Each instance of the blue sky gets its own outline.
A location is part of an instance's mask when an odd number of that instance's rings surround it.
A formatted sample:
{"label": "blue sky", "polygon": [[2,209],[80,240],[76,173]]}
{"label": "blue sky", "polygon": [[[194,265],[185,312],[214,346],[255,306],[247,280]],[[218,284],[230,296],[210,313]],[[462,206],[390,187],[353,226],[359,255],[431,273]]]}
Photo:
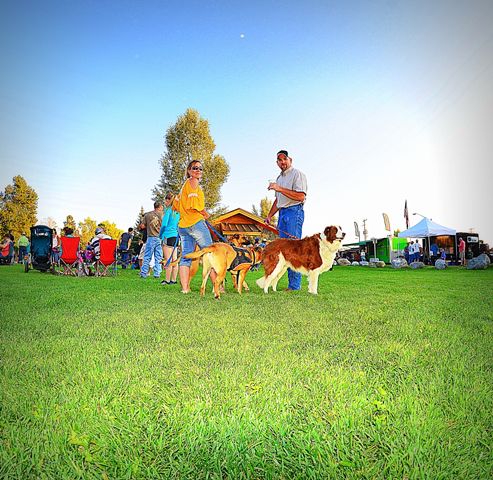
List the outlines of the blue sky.
{"label": "blue sky", "polygon": [[275,152],[285,147],[308,179],[304,234],[312,234],[333,223],[341,224],[353,240],[353,222],[367,218],[370,236],[385,235],[381,212],[389,213],[392,228],[404,228],[403,205],[407,198],[410,212],[419,212],[442,224],[464,231],[474,227],[483,239],[493,244],[493,227],[490,213],[493,140],[490,127],[493,110],[493,3],[489,1],[447,1],[302,2],[158,1],[1,2],[0,11],[0,126],[0,189],[12,181],[13,176],[21,173],[39,194],[38,219],[52,217],[61,225],[66,215],[114,220],[121,229],[133,225],[141,206],[151,209],[151,191],[160,176],[158,161],[164,150],[164,133],[189,106],[208,119],[217,150],[229,162],[232,174],[222,190],[224,206],[249,208],[267,194],[267,180],[276,176]]}

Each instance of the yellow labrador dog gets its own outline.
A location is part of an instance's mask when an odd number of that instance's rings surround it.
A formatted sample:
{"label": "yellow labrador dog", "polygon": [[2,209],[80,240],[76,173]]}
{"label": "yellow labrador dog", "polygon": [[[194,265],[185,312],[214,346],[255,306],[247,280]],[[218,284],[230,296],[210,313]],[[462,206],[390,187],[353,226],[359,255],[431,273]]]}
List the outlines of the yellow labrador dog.
{"label": "yellow labrador dog", "polygon": [[[214,295],[216,299],[220,299],[220,292],[221,286],[226,276],[228,270],[233,261],[236,257],[236,253],[232,246],[225,243],[219,242],[186,255],[185,258],[196,260],[202,258],[203,267],[202,276],[202,283],[200,291],[201,296],[205,295],[206,284],[212,268],[216,273],[217,275],[213,285]],[[198,261],[194,269],[191,268],[190,275],[195,274],[198,268]]]}

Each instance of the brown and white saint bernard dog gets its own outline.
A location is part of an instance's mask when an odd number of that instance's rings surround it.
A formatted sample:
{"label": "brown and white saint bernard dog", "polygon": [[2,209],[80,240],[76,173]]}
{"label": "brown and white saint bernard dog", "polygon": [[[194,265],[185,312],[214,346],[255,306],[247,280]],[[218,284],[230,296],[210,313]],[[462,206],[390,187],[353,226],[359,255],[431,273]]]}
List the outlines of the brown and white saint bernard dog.
{"label": "brown and white saint bernard dog", "polygon": [[308,290],[310,294],[317,294],[319,275],[332,267],[336,254],[341,246],[341,242],[345,235],[340,227],[328,225],[322,233],[300,239],[290,239],[280,238],[273,241],[265,247],[262,258],[265,273],[263,277],[257,280],[257,285],[267,293],[270,286],[275,291],[279,280],[288,268],[308,276],[309,285]]}

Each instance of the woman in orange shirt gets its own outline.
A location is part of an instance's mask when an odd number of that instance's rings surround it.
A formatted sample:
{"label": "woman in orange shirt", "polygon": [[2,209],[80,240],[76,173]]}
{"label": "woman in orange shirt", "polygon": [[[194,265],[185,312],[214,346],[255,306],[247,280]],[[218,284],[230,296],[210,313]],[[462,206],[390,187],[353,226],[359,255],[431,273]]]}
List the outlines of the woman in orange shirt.
{"label": "woman in orange shirt", "polygon": [[[182,293],[190,293],[190,267],[192,260],[185,258],[185,255],[194,251],[197,244],[201,249],[212,244],[212,239],[208,228],[205,221],[209,216],[205,209],[205,203],[204,194],[199,184],[202,177],[203,167],[201,162],[197,160],[192,160],[187,167],[187,179],[182,187],[179,197],[176,201],[178,202],[178,210],[180,214],[179,227],[179,232],[182,248],[182,256],[179,265],[179,275],[182,288]],[[216,276],[215,272],[211,272],[210,278],[213,283]]]}

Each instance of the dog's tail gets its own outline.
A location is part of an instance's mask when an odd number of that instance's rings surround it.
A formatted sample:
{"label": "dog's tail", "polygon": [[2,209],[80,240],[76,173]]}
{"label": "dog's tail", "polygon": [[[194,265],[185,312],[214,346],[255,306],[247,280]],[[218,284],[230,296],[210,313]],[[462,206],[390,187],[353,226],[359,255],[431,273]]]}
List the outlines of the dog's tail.
{"label": "dog's tail", "polygon": [[185,258],[190,259],[198,259],[200,258],[207,253],[213,252],[215,250],[213,246],[209,246],[204,248],[200,250],[195,251],[186,255],[185,254]]}
{"label": "dog's tail", "polygon": [[263,289],[264,287],[265,281],[265,277],[260,277],[262,278],[259,278],[256,282],[259,287],[259,288]]}

